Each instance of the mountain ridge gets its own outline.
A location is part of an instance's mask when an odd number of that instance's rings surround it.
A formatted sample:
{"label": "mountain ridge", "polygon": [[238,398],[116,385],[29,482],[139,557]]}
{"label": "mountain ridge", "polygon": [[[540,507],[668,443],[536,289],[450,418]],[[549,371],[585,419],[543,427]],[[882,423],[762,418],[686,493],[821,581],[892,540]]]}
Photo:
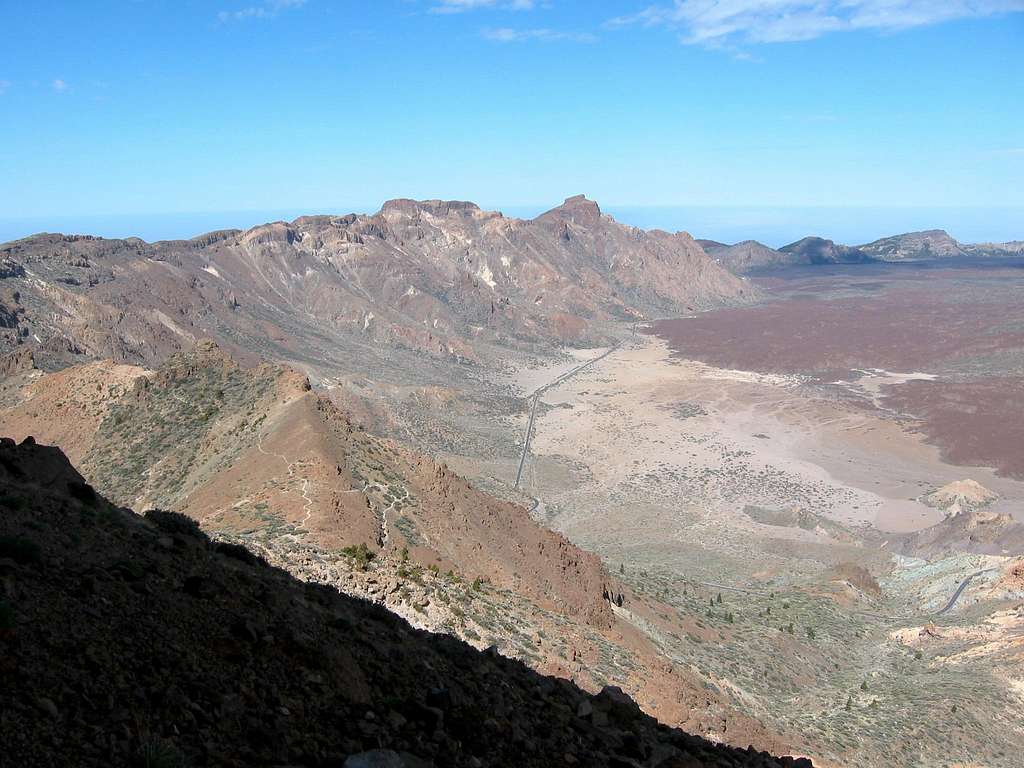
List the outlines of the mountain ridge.
{"label": "mountain ridge", "polygon": [[702,239],[697,240],[707,254],[734,273],[741,275],[751,271],[789,266],[827,264],[852,264],[878,262],[907,262],[962,258],[994,259],[1024,256],[1024,241],[1011,241],[1004,243],[961,243],[944,230],[933,229],[888,236],[857,246],[847,246],[819,236],[808,236],[776,249],[754,240],[746,240],[731,244]]}
{"label": "mountain ridge", "polygon": [[138,238],[106,239],[85,235],[42,234],[0,245],[0,259],[11,268],[3,271],[5,329],[0,329],[0,345],[9,349],[22,343],[39,350],[39,359],[51,367],[91,356],[150,366],[207,335],[241,353],[286,360],[300,360],[307,345],[383,345],[448,359],[479,360],[481,342],[505,345],[600,343],[613,339],[612,324],[754,299],[758,292],[712,262],[688,234],[646,231],[618,223],[581,195],[531,220],[510,218],[463,201],[388,200],[377,213],[299,217],[291,222],[270,222],[245,230],[218,230],[188,239],[147,243]]}

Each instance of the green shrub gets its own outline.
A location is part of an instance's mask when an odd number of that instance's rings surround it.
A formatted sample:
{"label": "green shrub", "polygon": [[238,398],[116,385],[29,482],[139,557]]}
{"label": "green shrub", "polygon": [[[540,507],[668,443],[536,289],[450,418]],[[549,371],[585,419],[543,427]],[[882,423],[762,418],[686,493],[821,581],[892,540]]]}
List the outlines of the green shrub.
{"label": "green shrub", "polygon": [[362,570],[366,570],[369,564],[375,556],[365,543],[346,547],[342,549],[342,553],[352,561],[355,566]]}

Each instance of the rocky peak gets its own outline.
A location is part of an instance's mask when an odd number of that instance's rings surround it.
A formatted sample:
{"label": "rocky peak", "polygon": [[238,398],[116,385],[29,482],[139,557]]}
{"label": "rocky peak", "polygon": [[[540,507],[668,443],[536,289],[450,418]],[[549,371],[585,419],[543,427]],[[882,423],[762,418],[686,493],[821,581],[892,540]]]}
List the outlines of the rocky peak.
{"label": "rocky peak", "polygon": [[250,247],[274,243],[283,244],[290,244],[295,241],[297,232],[287,223],[282,221],[278,221],[254,227],[241,235],[240,242],[244,245]]}
{"label": "rocky peak", "polygon": [[59,448],[37,444],[34,437],[27,437],[19,444],[10,438],[0,436],[0,480],[4,483],[25,483],[49,489],[56,492],[66,492],[73,496],[84,500],[93,496],[93,491]]}
{"label": "rocky peak", "polygon": [[[184,350],[170,357],[156,374],[154,381],[163,384],[190,378],[198,372],[207,369],[219,369],[223,371],[230,371],[238,368],[236,361],[213,340],[208,338],[198,340],[193,347]],[[140,381],[139,386],[144,389],[150,384],[146,381]]]}
{"label": "rocky peak", "polygon": [[577,195],[568,198],[559,206],[550,210],[538,217],[539,221],[568,222],[585,227],[594,227],[601,221],[601,211],[599,205],[595,202],[586,198],[585,195]]}
{"label": "rocky peak", "polygon": [[380,213],[386,218],[396,215],[405,216],[413,216],[424,212],[439,218],[445,218],[451,216],[473,216],[480,213],[481,209],[475,203],[464,201],[448,201],[436,199],[427,200],[399,199],[395,199],[384,202]]}
{"label": "rocky peak", "polygon": [[933,229],[896,235],[880,239],[861,246],[860,249],[873,256],[888,260],[947,258],[961,256],[965,254],[957,241],[945,231],[940,229]]}
{"label": "rocky peak", "polygon": [[242,234],[242,230],[236,229],[226,229],[208,232],[191,238],[188,242],[195,248],[203,248],[221,242],[232,240]]}

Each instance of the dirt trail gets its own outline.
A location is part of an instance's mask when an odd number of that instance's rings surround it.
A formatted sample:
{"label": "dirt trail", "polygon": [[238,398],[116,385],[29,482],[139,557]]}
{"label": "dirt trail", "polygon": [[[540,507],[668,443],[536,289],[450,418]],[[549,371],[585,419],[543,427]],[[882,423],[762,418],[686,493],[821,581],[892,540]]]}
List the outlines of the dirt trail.
{"label": "dirt trail", "polygon": [[381,515],[381,525],[380,546],[382,550],[387,548],[388,540],[388,521],[387,514],[400,502],[407,501],[410,497],[408,489],[404,489],[404,497],[396,499],[387,507],[382,510]]}
{"label": "dirt trail", "polygon": [[[297,527],[301,528],[310,519],[312,512],[313,500],[309,494],[311,483],[307,476],[301,478],[302,485],[300,493],[304,501],[303,507],[304,515],[303,519],[299,522]],[[280,459],[286,464],[288,477],[295,478],[295,468],[299,462],[297,461],[290,461],[283,455],[267,451],[263,447],[263,440],[266,435],[261,435],[257,443],[257,448],[259,452],[265,455]]]}

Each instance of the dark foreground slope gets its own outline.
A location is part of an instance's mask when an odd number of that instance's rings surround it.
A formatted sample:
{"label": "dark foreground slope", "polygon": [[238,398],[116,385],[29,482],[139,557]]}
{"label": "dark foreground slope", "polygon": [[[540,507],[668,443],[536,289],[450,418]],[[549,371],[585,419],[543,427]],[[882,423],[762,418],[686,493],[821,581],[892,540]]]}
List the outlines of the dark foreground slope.
{"label": "dark foreground slope", "polygon": [[452,638],[420,632],[384,609],[305,582],[263,564],[242,548],[213,544],[186,518],[169,513],[150,513],[143,519],[96,496],[57,449],[3,439],[0,443],[0,714],[0,764],[13,766],[206,765],[356,766],[389,765],[487,766],[610,765],[620,766],[787,765],[793,760],[722,747],[658,724],[615,688],[593,697],[562,680],[540,676],[519,663],[476,650]]}

